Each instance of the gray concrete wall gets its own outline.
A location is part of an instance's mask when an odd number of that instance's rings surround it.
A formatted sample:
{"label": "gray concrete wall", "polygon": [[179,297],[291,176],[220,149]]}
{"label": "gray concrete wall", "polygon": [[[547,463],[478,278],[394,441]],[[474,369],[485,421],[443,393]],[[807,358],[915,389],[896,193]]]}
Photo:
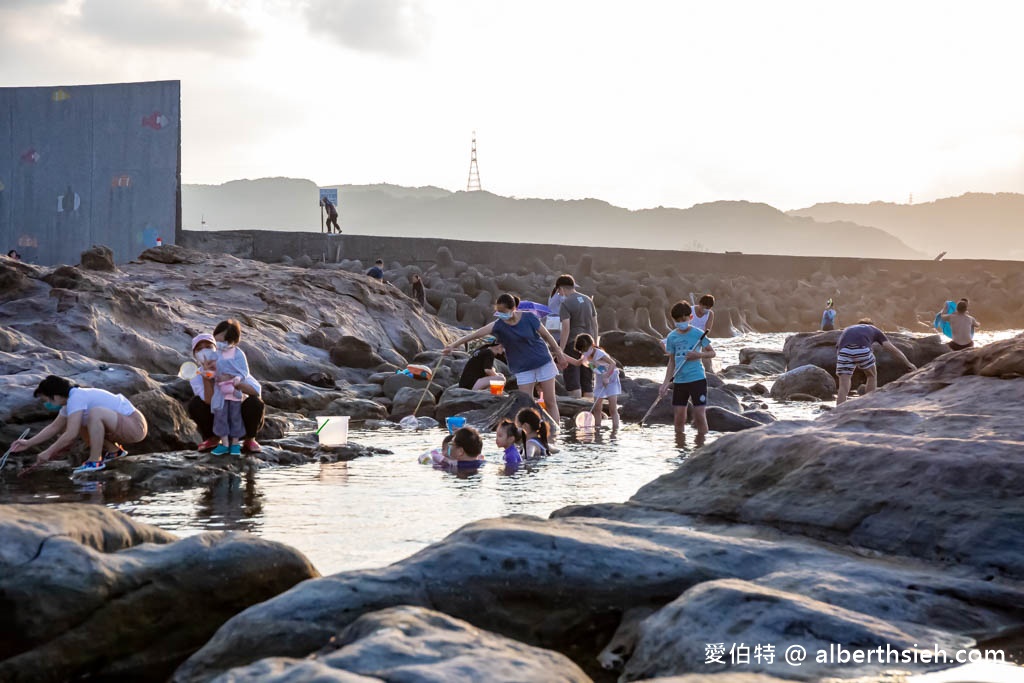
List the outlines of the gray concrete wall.
{"label": "gray concrete wall", "polygon": [[78,263],[80,253],[95,243],[111,247],[118,262],[129,261],[161,238],[167,244],[174,243],[180,232],[180,81],[161,81],[107,85],[0,88],[0,250],[17,249],[25,260],[41,264]]}
{"label": "gray concrete wall", "polygon": [[588,254],[596,270],[622,270],[654,273],[738,275],[803,278],[820,271],[829,272],[836,276],[855,276],[868,271],[879,273],[879,288],[885,288],[885,272],[916,272],[944,277],[960,274],[990,273],[999,276],[1020,273],[1024,268],[1024,262],[980,260],[918,261],[905,260],[709,253],[571,246],[462,241],[430,238],[389,237],[253,230],[249,231],[183,231],[180,243],[189,248],[276,263],[284,256],[295,258],[306,255],[316,260],[360,259],[368,266],[379,256],[387,263],[416,264],[427,267],[435,262],[438,249],[443,246],[449,248],[455,259],[476,265],[507,266],[507,272],[515,272],[537,257],[552,267],[557,254],[563,255],[571,271]]}

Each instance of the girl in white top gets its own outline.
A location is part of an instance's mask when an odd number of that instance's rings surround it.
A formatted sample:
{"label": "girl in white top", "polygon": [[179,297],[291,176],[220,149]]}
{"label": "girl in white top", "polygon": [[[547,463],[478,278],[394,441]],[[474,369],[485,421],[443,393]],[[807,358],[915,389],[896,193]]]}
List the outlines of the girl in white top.
{"label": "girl in white top", "polygon": [[15,441],[11,448],[12,452],[18,452],[47,441],[59,434],[58,439],[37,456],[37,465],[47,461],[70,447],[78,437],[87,440],[90,448],[89,458],[75,473],[103,470],[105,466],[104,462],[127,454],[121,445],[142,442],[149,431],[145,417],[122,395],[99,389],[80,388],[64,378],[51,375],[43,380],[35,391],[34,396],[42,398],[47,409],[58,413],[54,421],[32,438]]}
{"label": "girl in white top", "polygon": [[594,417],[595,428],[599,429],[602,421],[604,400],[608,399],[609,411],[611,416],[613,432],[619,430],[619,417],[617,407],[617,398],[622,392],[619,369],[615,360],[602,349],[595,344],[593,338],[588,334],[579,334],[576,339],[574,346],[576,351],[580,353],[580,359],[569,358],[567,362],[577,365],[588,365],[593,371],[595,375],[594,390],[594,402],[591,412]]}
{"label": "girl in white top", "polygon": [[[690,322],[691,326],[707,332],[709,337],[714,323],[714,313],[712,309],[715,304],[715,298],[710,294],[704,294],[693,306],[693,316]],[[702,362],[707,373],[713,373],[713,361],[709,358],[703,358]],[[691,303],[693,303],[693,293],[690,294]]]}

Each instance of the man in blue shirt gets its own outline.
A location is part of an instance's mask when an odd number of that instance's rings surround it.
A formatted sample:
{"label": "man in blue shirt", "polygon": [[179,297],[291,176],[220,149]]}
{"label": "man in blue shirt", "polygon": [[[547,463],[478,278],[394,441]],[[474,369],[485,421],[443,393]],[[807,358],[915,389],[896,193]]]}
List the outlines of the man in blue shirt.
{"label": "man in blue shirt", "polygon": [[378,279],[378,280],[383,282],[384,273],[383,268],[383,260],[378,258],[375,262],[374,266],[367,271],[366,275],[372,278]]}
{"label": "man in blue shirt", "polygon": [[702,446],[708,429],[706,411],[708,387],[703,360],[714,358],[716,354],[703,330],[691,325],[692,309],[689,303],[681,300],[672,307],[670,314],[675,323],[675,328],[665,341],[669,359],[664,382],[659,391],[659,398],[664,396],[672,385],[673,390],[674,424],[677,441],[684,441],[688,402],[694,405],[694,424],[697,431],[696,445]]}

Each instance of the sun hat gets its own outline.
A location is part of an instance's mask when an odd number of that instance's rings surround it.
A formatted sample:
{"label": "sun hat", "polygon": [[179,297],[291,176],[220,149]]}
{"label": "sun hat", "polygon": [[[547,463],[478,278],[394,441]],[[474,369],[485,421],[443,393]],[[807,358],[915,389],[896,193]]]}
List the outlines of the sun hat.
{"label": "sun hat", "polygon": [[195,336],[192,340],[191,345],[191,349],[194,356],[195,350],[197,345],[202,342],[205,341],[216,344],[216,340],[214,338],[211,334],[204,333]]}

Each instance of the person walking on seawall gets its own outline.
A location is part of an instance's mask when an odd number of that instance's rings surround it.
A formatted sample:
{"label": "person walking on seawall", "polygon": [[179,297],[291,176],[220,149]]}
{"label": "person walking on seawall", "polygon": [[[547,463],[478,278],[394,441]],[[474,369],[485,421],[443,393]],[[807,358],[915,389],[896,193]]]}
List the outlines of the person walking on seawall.
{"label": "person walking on seawall", "polygon": [[420,275],[415,273],[411,276],[412,282],[413,297],[422,307],[426,308],[425,289]]}
{"label": "person walking on seawall", "polygon": [[15,441],[11,446],[11,452],[19,452],[47,441],[60,434],[56,441],[37,456],[36,465],[48,461],[72,445],[76,439],[81,438],[89,443],[89,456],[85,463],[74,470],[75,474],[105,469],[105,462],[128,454],[120,444],[134,444],[144,440],[148,432],[146,417],[123,396],[100,389],[82,388],[61,377],[50,375],[39,384],[33,395],[44,400],[44,406],[49,410],[58,412],[57,417],[34,437]]}
{"label": "person walking on seawall", "polygon": [[535,385],[539,384],[546,409],[557,425],[560,420],[555,391],[555,379],[558,374],[558,368],[566,365],[564,353],[547,330],[541,324],[537,316],[517,310],[518,301],[510,294],[504,292],[497,299],[494,307],[497,320],[451,343],[442,350],[445,355],[451,354],[454,349],[475,339],[493,335],[504,349],[511,372],[516,376],[518,389],[532,398]]}
{"label": "person walking on seawall", "polygon": [[834,307],[834,303],[832,298],[828,298],[825,309],[823,312],[820,327],[821,331],[831,331],[835,329],[835,325],[837,313]]}
{"label": "person walking on seawall", "polygon": [[322,196],[320,202],[321,206],[325,209],[327,217],[326,224],[326,229],[327,233],[337,232],[340,235],[342,231],[338,222],[338,210],[327,196]]}
{"label": "person walking on seawall", "polygon": [[[710,337],[714,321],[714,313],[712,309],[715,304],[715,298],[710,294],[704,294],[694,305],[693,301],[694,295],[690,292],[691,305],[693,314],[690,323],[692,326],[702,331],[706,331]],[[705,357],[701,360],[707,374],[714,374],[712,358]]]}
{"label": "person walking on seawall", "polygon": [[887,337],[879,328],[873,325],[870,319],[862,319],[855,325],[845,328],[837,344],[836,372],[838,379],[837,407],[847,400],[851,386],[853,373],[858,368],[864,371],[867,378],[866,393],[874,391],[877,387],[877,372],[876,359],[872,349],[873,343],[878,343],[905,366],[909,372],[917,368]]}
{"label": "person walking on seawall", "polygon": [[384,272],[383,268],[384,264],[383,260],[378,258],[375,262],[374,266],[367,271],[366,275],[382,282],[384,281]]}
{"label": "person walking on seawall", "polygon": [[[198,373],[190,379],[190,386],[194,394],[187,405],[187,410],[203,440],[196,450],[203,452],[212,450],[220,443],[220,439],[214,435],[211,405],[214,392],[214,378]],[[242,419],[245,429],[242,450],[254,453],[260,453],[262,449],[255,437],[264,425],[265,405],[261,398],[261,385],[249,374],[237,388],[246,396],[241,405]],[[216,341],[211,334],[200,334],[192,339],[192,354],[194,359],[199,352],[205,350],[216,351]]]}
{"label": "person walking on seawall", "polygon": [[[567,273],[556,278],[555,287],[564,298],[560,306],[559,315],[561,327],[558,343],[562,351],[572,358],[579,359],[581,354],[574,348],[577,335],[589,333],[595,344],[599,344],[598,326],[596,308],[591,298],[576,291],[575,279]],[[568,364],[563,371],[563,379],[567,393],[574,398],[593,398],[593,373],[591,368]]]}
{"label": "person walking on seawall", "polygon": [[953,352],[974,347],[973,336],[975,330],[980,329],[980,325],[976,319],[967,313],[969,299],[963,298],[956,305],[956,312],[947,315],[944,310],[939,313],[939,318],[949,323],[952,334],[952,339],[947,345]]}

